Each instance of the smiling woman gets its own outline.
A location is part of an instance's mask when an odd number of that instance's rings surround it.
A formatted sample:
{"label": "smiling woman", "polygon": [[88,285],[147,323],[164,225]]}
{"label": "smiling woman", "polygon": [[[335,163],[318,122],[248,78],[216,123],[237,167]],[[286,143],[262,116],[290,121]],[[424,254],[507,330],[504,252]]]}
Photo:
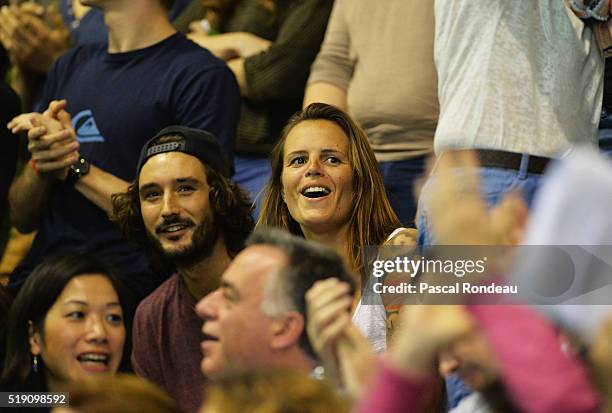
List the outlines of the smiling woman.
{"label": "smiling woman", "polygon": [[283,228],[294,234],[316,240],[333,248],[344,257],[349,268],[356,274],[360,274],[362,266],[361,255],[365,246],[383,244],[391,233],[401,225],[387,198],[375,158],[364,131],[345,113],[336,107],[321,103],[313,103],[290,119],[270,157],[272,174],[267,186],[264,204],[258,226],[271,226]]}
{"label": "smiling woman", "polygon": [[294,127],[285,142],[284,148],[283,167],[281,178],[283,199],[294,220],[299,223],[304,236],[309,239],[316,238],[318,234],[332,233],[336,237],[346,238],[346,232],[352,210],[353,198],[353,173],[350,160],[348,137],[335,122],[320,119],[302,122]]}
{"label": "smiling woman", "polygon": [[126,323],[124,313],[127,304],[122,288],[107,266],[97,261],[95,257],[84,253],[75,253],[50,258],[38,266],[20,290],[9,312],[6,355],[3,364],[0,388],[4,391],[65,391],[71,383],[87,377],[102,374],[114,374],[118,370],[124,354],[126,335]]}
{"label": "smiling woman", "polygon": [[[272,174],[267,186],[261,215],[257,227],[270,226],[282,228],[292,233],[326,245],[341,255],[358,283],[370,275],[365,273],[366,263],[361,261],[365,246],[380,246],[402,237],[406,240],[415,239],[410,230],[398,230],[401,225],[388,200],[376,160],[365,133],[345,112],[333,106],[321,103],[313,103],[290,119],[270,157]],[[381,301],[379,306],[356,306],[353,320],[372,343],[376,351],[385,350],[387,317]]]}

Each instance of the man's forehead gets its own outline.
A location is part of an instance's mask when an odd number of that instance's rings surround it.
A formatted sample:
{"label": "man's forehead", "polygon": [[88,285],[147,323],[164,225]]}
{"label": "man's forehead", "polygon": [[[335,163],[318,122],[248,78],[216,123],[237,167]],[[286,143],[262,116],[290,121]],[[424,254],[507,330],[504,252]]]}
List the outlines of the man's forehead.
{"label": "man's forehead", "polygon": [[273,274],[287,263],[287,256],[283,251],[276,247],[262,244],[250,246],[245,249],[239,254],[236,257],[222,277],[224,282],[237,288],[252,288],[252,286],[262,284],[268,276]]}
{"label": "man's forehead", "polygon": [[153,182],[162,178],[176,179],[184,176],[188,176],[200,178],[206,178],[205,168],[200,159],[190,154],[179,152],[166,152],[154,156],[148,159],[141,169],[139,176],[140,186]]}

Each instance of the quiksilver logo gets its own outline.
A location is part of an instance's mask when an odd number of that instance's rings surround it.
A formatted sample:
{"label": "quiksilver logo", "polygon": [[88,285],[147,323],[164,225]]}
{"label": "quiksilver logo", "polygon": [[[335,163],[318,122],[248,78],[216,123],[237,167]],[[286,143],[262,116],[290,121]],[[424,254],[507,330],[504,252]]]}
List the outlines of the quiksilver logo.
{"label": "quiksilver logo", "polygon": [[72,120],[72,124],[77,136],[77,140],[82,143],[101,142],[105,141],[98,128],[92,112],[91,110],[83,110],[76,115]]}

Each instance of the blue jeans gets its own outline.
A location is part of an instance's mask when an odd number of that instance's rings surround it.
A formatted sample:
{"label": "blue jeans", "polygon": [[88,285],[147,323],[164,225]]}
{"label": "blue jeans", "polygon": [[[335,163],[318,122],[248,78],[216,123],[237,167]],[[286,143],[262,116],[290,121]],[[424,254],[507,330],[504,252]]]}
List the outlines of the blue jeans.
{"label": "blue jeans", "polygon": [[[484,199],[490,207],[498,203],[506,192],[513,189],[518,189],[529,206],[531,206],[534,196],[543,179],[543,175],[537,174],[532,174],[527,172],[527,163],[528,155],[523,155],[523,160],[519,170],[506,169],[490,167],[479,167],[482,193]],[[418,243],[419,246],[435,245],[435,240],[432,233],[428,211],[428,201],[429,191],[436,181],[436,175],[429,177],[422,190],[419,203],[418,230],[419,228]],[[462,174],[462,168],[456,168],[456,174]]]}
{"label": "blue jeans", "polygon": [[265,187],[271,175],[271,167],[267,156],[249,155],[244,155],[236,154],[234,157],[235,173],[233,177],[233,181],[246,190],[254,204],[254,209],[252,213],[254,219],[257,220],[261,211]]}
{"label": "blue jeans", "polygon": [[414,182],[423,175],[426,156],[421,156],[410,160],[387,162],[379,162],[379,169],[381,173],[388,198],[393,209],[404,226],[415,227],[416,209],[417,205],[414,192]]}

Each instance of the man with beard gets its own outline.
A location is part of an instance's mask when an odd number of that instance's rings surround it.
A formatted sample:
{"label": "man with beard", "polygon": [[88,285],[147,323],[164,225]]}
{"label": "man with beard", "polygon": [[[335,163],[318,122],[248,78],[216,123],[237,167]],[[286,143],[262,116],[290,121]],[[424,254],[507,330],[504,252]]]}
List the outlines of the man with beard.
{"label": "man with beard", "polygon": [[134,169],[140,149],[149,138],[165,127],[176,124],[207,130],[215,135],[229,157],[233,153],[235,130],[240,109],[240,96],[235,77],[222,61],[176,32],[167,19],[173,0],[82,0],[83,4],[100,9],[108,27],[108,42],[101,44],[84,44],[74,48],[60,57],[49,72],[35,112],[18,116],[8,124],[14,133],[21,131],[28,133],[28,148],[32,159],[13,182],[9,194],[9,208],[12,224],[23,234],[37,229],[36,237],[28,254],[10,276],[10,287],[16,292],[35,267],[49,254],[77,250],[95,250],[100,259],[113,265],[121,279],[140,301],[166,280],[168,273],[153,273],[143,250],[123,241],[121,235],[107,218],[112,212],[111,195],[125,190],[135,178]]}
{"label": "man with beard", "polygon": [[142,148],[138,164],[135,181],[126,192],[113,196],[114,218],[126,236],[141,242],[168,263],[176,266],[177,272],[139,304],[134,320],[132,365],[136,374],[152,381],[168,391],[184,411],[196,411],[200,404],[204,377],[198,368],[201,355],[199,346],[202,340],[201,323],[194,311],[196,302],[218,287],[221,275],[235,255],[243,248],[244,242],[253,227],[248,196],[229,180],[229,168],[216,138],[207,132],[180,126],[172,126],[162,130]]}

